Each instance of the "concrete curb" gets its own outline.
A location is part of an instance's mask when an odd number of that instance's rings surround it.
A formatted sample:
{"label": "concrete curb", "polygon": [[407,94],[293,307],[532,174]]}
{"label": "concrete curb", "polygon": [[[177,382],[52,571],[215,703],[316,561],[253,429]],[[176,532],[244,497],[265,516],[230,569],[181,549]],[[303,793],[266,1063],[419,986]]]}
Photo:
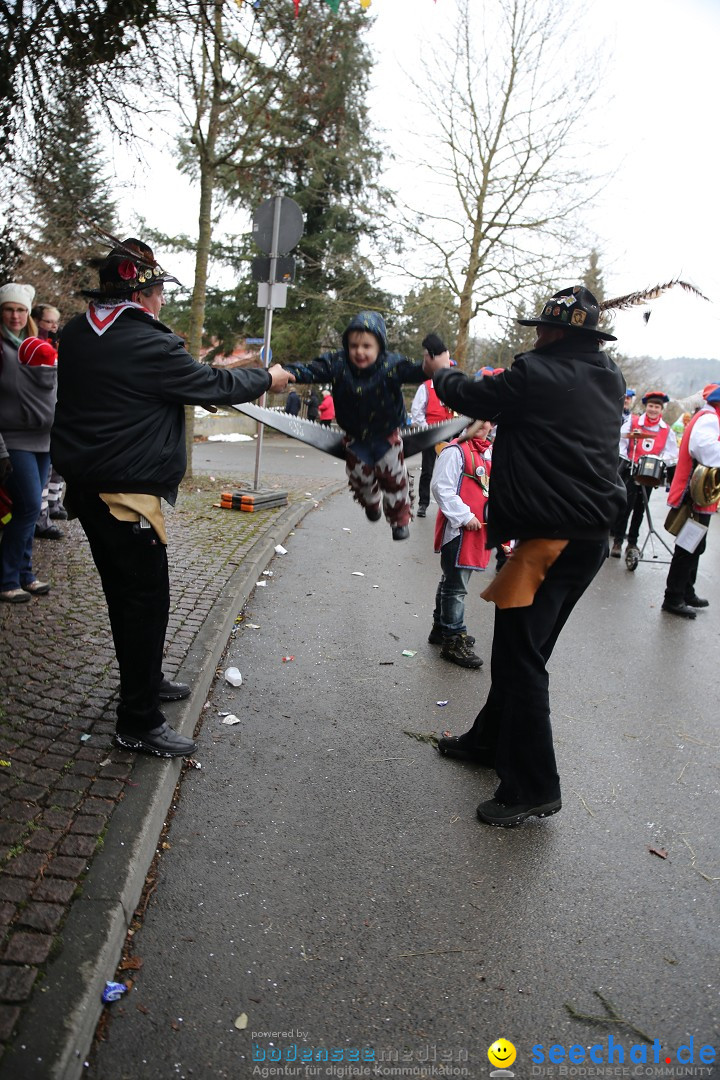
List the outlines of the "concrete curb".
{"label": "concrete curb", "polygon": [[[0,1080],[79,1080],[103,1006],[101,996],[106,981],[113,977],[174,794],[182,765],[180,759],[160,760],[138,756],[131,775],[139,787],[130,790],[111,815],[103,848],[94,856],[80,895],[73,905],[61,933],[62,952],[50,965],[44,982],[39,982],[21,1020],[16,1037],[0,1064]],[[319,501],[289,505],[272,523],[267,533],[256,542],[234,574],[196,637],[182,665],[181,677],[194,687],[187,700],[164,708],[176,729],[191,737],[201,712],[238,612],[252,593],[259,576],[274,554],[274,549]],[[344,484],[324,492],[323,500],[344,489]]]}

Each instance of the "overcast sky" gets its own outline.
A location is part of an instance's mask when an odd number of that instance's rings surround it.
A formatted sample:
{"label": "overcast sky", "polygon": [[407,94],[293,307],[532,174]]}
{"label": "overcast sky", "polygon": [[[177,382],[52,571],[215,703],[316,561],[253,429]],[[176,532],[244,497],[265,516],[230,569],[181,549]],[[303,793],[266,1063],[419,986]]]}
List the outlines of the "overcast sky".
{"label": "overcast sky", "polygon": [[[603,65],[608,100],[596,121],[598,150],[597,173],[614,172],[595,211],[587,214],[588,235],[598,242],[608,295],[618,295],[681,276],[700,289],[713,301],[706,304],[677,289],[654,303],[649,323],[644,322],[641,309],[617,315],[615,325],[619,348],[627,355],[720,357],[720,231],[718,227],[719,147],[717,118],[720,104],[720,0],[586,0],[566,7],[568,19],[581,20],[585,41]],[[425,73],[427,78],[442,80],[445,67],[439,38],[451,28],[456,0],[373,0],[369,12],[376,19],[371,34],[377,90],[369,100],[374,120],[391,146],[403,150],[409,116],[415,116],[404,71]],[[190,232],[197,217],[197,199],[169,166],[167,154],[162,160],[163,183],[146,188],[146,220],[169,233],[180,226]],[[407,148],[414,170],[390,169],[388,180],[410,185],[423,159],[421,146]]]}

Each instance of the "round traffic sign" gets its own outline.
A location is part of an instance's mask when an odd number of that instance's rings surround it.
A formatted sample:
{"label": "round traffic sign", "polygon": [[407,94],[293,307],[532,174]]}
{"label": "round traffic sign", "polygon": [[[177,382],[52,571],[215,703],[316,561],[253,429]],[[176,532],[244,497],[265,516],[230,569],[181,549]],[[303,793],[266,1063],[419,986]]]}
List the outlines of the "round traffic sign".
{"label": "round traffic sign", "polygon": [[267,361],[266,358],[266,348],[264,344],[260,351],[260,358],[264,365],[268,366],[272,360],[272,351],[271,347],[267,347]]}
{"label": "round traffic sign", "polygon": [[296,246],[304,231],[304,224],[302,212],[298,204],[291,197],[279,196],[265,200],[253,213],[253,238],[258,247],[267,254],[271,254],[276,203],[279,203],[279,223],[277,247],[275,254],[286,254]]}

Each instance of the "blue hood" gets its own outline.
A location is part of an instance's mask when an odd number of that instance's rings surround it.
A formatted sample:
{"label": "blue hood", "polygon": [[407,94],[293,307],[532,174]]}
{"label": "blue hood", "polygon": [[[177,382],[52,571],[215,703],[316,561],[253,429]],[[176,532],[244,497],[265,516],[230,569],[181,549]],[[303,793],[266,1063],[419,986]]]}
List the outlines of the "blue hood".
{"label": "blue hood", "polygon": [[387,343],[387,333],[384,319],[378,312],[370,311],[364,311],[353,317],[345,331],[342,337],[342,343],[347,357],[348,355],[348,336],[350,332],[355,331],[369,332],[375,335],[380,344],[381,354],[386,351]]}

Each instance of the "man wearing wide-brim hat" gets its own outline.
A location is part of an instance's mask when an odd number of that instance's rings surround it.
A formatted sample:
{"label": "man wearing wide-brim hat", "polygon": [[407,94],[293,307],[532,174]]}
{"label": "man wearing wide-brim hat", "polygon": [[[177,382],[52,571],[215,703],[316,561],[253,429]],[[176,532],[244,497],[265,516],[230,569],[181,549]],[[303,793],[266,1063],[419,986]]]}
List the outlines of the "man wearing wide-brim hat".
{"label": "man wearing wide-brim hat", "polygon": [[[687,423],[680,446],[678,462],[668,496],[668,504],[676,510],[687,504],[690,517],[705,530],[709,527],[712,515],[718,510],[718,488],[717,477],[711,474],[699,475],[701,469],[720,469],[720,385],[710,384],[702,391],[705,404]],[[708,600],[697,595],[695,587],[699,560],[706,547],[706,531],[692,551],[681,542],[683,538],[679,532],[668,573],[662,611],[689,619],[696,619],[697,609],[709,607]],[[705,479],[705,485],[696,481]]]}
{"label": "man wearing wide-brim hat", "polygon": [[219,370],[197,362],[186,350],[183,341],[158,319],[164,300],[164,283],[178,281],[159,266],[149,246],[131,237],[115,247],[99,263],[99,288],[86,293],[92,299],[87,313],[70,320],[59,337],[58,400],[52,435],[52,460],[67,482],[66,505],[71,515],[78,517],[87,536],[106,597],[120,675],[120,699],[117,709],[116,742],[124,748],[165,757],[190,755],[196,743],[169,728],[159,703],[189,696],[189,686],[163,678],[162,658],[169,611],[169,581],[162,499],[174,506],[186,465],[184,406],[243,403],[259,397],[265,392],[283,390],[292,379],[278,364],[266,369]]}
{"label": "man wearing wide-brim hat", "polygon": [[517,538],[515,551],[482,596],[496,604],[489,695],[469,732],[439,739],[440,753],[496,769],[500,782],[493,799],[481,803],[476,813],[485,824],[513,826],[531,816],[546,817],[561,809],[560,783],[553,746],[546,664],[569,615],[607,557],[609,532],[624,502],[625,492],[617,477],[617,453],[625,386],[620,369],[600,350],[600,342],[616,339],[599,326],[599,307],[594,295],[581,285],[559,291],[546,302],[539,317],[520,321],[537,329],[535,348],[516,357],[508,371],[474,380],[455,368],[436,372],[434,382],[439,398],[463,415],[497,422],[487,520],[489,546]]}

